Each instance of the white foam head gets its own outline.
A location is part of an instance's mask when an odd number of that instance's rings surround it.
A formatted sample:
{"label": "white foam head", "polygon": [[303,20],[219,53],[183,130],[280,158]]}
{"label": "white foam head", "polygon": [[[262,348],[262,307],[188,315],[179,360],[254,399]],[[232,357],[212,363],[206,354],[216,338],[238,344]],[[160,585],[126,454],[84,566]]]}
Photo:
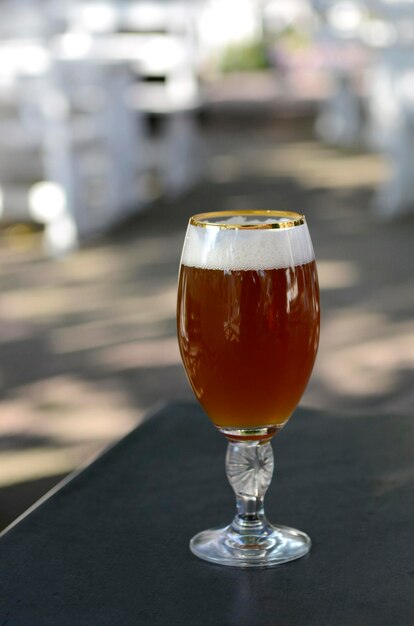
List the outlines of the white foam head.
{"label": "white foam head", "polygon": [[185,266],[209,269],[232,270],[245,270],[278,269],[306,264],[314,260],[314,253],[308,229],[306,223],[298,226],[279,229],[221,229],[216,226],[197,227],[189,224],[184,244],[181,262]]}

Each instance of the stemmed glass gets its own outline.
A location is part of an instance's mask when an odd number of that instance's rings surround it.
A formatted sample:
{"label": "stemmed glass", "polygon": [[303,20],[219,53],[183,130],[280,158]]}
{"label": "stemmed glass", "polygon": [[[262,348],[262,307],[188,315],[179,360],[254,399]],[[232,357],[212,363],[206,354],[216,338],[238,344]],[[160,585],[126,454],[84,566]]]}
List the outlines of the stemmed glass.
{"label": "stemmed glass", "polygon": [[312,541],[305,533],[291,528],[269,524],[265,516],[263,502],[273,471],[272,437],[286,424],[304,392],[316,358],[319,336],[319,290],[314,253],[305,217],[297,213],[270,211],[227,211],[199,214],[190,219],[184,243],[179,276],[177,322],[180,352],[188,378],[196,397],[214,424],[228,439],[226,462],[227,477],[236,495],[237,513],[231,524],[223,528],[200,532],[190,542],[191,551],[202,559],[229,566],[271,566],[298,558],[309,552]]}

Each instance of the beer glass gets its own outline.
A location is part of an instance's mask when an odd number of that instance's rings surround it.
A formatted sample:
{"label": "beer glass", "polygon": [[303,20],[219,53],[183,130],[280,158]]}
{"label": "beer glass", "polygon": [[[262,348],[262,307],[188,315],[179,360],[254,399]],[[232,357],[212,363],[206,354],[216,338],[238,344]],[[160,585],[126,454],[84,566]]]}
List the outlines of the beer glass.
{"label": "beer glass", "polygon": [[226,463],[227,477],[236,495],[237,513],[231,524],[224,528],[202,531],[190,541],[191,551],[200,558],[224,565],[248,567],[271,566],[298,558],[309,552],[312,540],[303,532],[288,527],[271,525],[264,514],[263,498],[272,478],[273,468],[272,438],[286,424],[304,392],[314,364],[319,341],[319,290],[314,253],[305,218],[298,213],[256,210],[215,212],[196,215],[190,219],[184,243],[179,274],[177,323],[180,352],[189,381],[196,397],[215,426],[228,440]]}

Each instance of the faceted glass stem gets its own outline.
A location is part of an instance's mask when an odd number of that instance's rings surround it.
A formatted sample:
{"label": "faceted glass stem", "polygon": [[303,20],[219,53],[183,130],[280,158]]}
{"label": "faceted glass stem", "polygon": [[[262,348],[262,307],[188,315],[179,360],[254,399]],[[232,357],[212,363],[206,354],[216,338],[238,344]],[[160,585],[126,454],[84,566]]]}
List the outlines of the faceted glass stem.
{"label": "faceted glass stem", "polygon": [[298,558],[308,553],[311,545],[309,537],[303,532],[283,526],[275,526],[269,523],[264,512],[264,497],[272,478],[274,465],[271,443],[267,441],[229,441],[226,458],[226,470],[228,479],[236,495],[237,512],[231,524],[224,528],[204,531],[193,537],[189,545],[193,553],[204,560],[225,565],[244,567],[263,567],[272,566]]}
{"label": "faceted glass stem", "polygon": [[234,531],[244,535],[249,534],[262,534],[268,524],[264,511],[264,496],[272,479],[274,464],[272,447],[270,442],[259,442],[255,441],[237,442],[229,441],[226,457],[226,471],[228,479],[236,495],[237,513],[231,526]]}

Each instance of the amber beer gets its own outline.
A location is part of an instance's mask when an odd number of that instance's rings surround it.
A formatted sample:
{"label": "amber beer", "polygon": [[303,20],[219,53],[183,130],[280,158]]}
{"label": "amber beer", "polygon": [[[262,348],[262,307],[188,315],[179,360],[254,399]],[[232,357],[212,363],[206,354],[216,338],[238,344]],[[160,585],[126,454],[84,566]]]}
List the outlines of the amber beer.
{"label": "amber beer", "polygon": [[181,354],[189,380],[196,396],[213,422],[221,428],[254,428],[272,425],[280,427],[287,421],[300,400],[310,376],[317,352],[319,336],[319,295],[316,268],[313,258],[308,262],[276,269],[219,269],[186,265],[184,256],[180,272],[178,298],[178,335]]}

